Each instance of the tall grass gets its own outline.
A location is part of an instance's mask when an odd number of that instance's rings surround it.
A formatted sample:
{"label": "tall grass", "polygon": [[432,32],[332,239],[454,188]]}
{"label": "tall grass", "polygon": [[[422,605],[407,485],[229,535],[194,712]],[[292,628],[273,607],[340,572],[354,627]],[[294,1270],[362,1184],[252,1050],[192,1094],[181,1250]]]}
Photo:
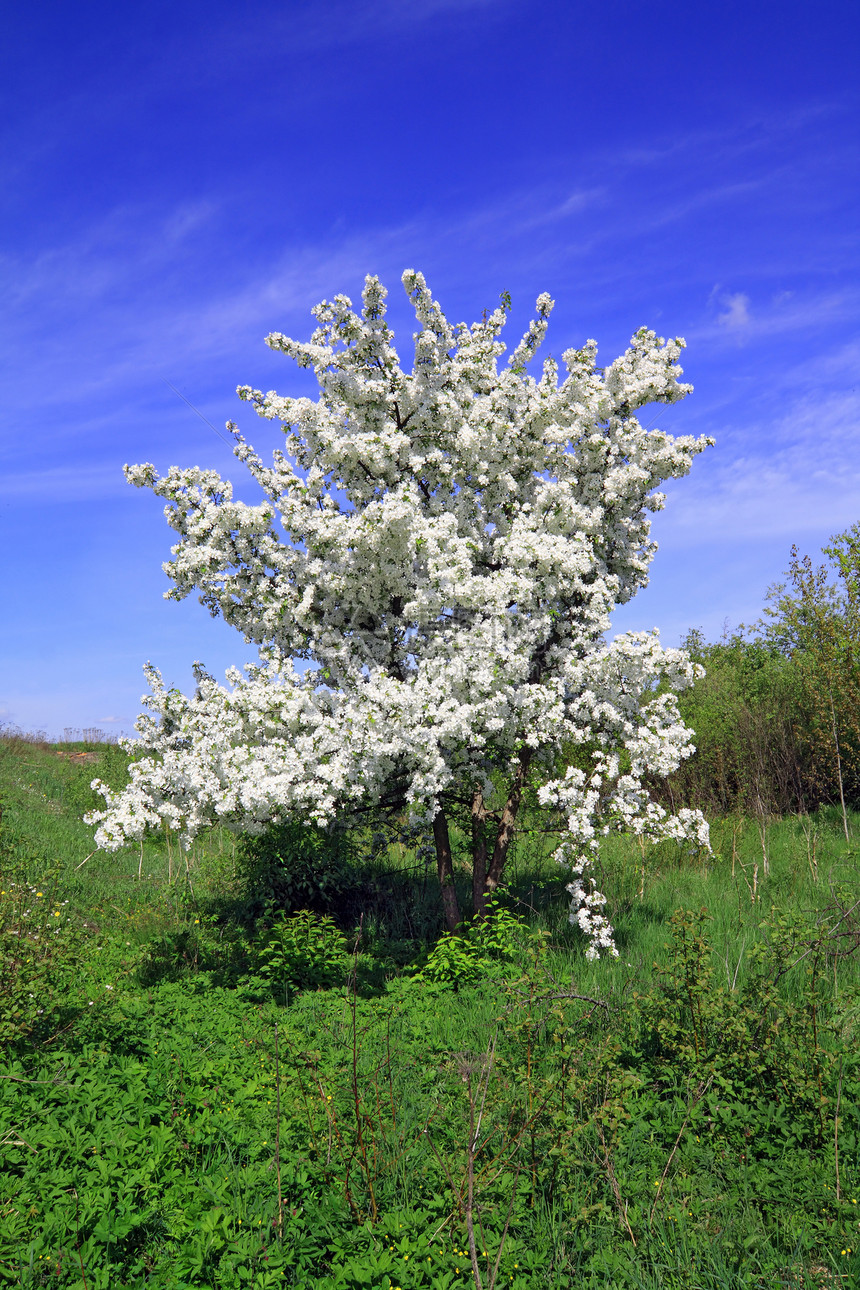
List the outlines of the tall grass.
{"label": "tall grass", "polygon": [[4,1180],[0,1185],[0,1285],[421,1287],[558,1286],[728,1288],[851,1285],[858,1277],[860,953],[856,854],[833,811],[776,820],[738,817],[714,821],[711,855],[664,844],[644,851],[629,837],[608,838],[599,858],[620,957],[591,964],[568,916],[565,878],[535,820],[517,843],[496,929],[442,939],[434,874],[407,848],[293,833],[261,850],[214,829],[186,858],[167,834],[113,856],[97,853],[80,816],[92,806],[91,778],[122,782],[125,759],[112,745],[51,746],[27,739],[0,739],[2,1026],[7,1051],[0,1072]]}

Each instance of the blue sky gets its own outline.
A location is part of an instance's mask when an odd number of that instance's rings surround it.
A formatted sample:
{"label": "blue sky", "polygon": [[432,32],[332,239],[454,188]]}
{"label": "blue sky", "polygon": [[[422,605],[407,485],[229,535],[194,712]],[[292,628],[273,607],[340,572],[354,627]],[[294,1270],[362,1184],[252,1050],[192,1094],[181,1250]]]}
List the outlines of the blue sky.
{"label": "blue sky", "polygon": [[858,280],[858,8],[846,3],[581,4],[566,0],[302,0],[113,5],[82,2],[7,7],[1,89],[3,432],[0,442],[0,539],[3,545],[0,720],[60,734],[65,726],[131,730],[144,686],[140,666],[150,658],[173,684],[187,687],[194,658],[217,673],[252,656],[242,640],[194,602],[164,602],[170,536],[157,499],[124,483],[124,462],[213,466],[236,480],[238,493],[253,498],[226,444],[169,387],[173,384],[216,428],[232,417],[261,451],[276,446],[278,433],[235,399],[237,383],[299,393],[307,379],[261,343],[269,330],[307,336],[312,304],[339,291],[358,297],[365,272],[377,272],[391,288],[393,323],[402,341],[413,329],[398,283],[404,267],[421,268],[450,317],[471,321],[510,291],[515,333],[544,289],[558,301],[546,347],[555,354],[592,336],[610,361],[641,324],[688,339],[685,369],[696,393],[658,419],[667,430],[712,434],[718,442],[670,492],[658,522],[651,587],[615,618],[618,628],[659,627],[670,645],[691,625],[710,634],[759,616],[766,590],[786,566],[792,542],[814,554],[828,536],[860,519],[860,284]]}

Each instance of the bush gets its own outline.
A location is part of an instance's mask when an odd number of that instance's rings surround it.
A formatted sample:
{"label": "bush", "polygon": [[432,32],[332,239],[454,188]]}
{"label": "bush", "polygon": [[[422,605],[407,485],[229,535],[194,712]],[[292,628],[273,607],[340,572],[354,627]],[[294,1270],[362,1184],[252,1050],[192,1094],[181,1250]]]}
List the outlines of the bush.
{"label": "bush", "polygon": [[473,984],[484,978],[499,975],[530,946],[539,953],[543,947],[543,935],[531,929],[520,918],[491,901],[488,905],[488,917],[473,923],[461,933],[444,934],[430,953],[419,976],[435,984],[452,984],[456,986]]}
{"label": "bush", "polygon": [[344,831],[323,829],[294,822],[287,822],[270,828],[260,835],[243,837],[240,848],[240,871],[249,913],[252,918],[276,910],[291,912],[302,909],[322,913],[333,913],[352,884],[350,839]]}
{"label": "bush", "polygon": [[331,917],[304,910],[289,918],[283,918],[273,926],[258,954],[258,974],[273,983],[293,990],[333,986],[343,979],[348,967],[346,940]]}
{"label": "bush", "polygon": [[707,675],[679,697],[679,707],[685,723],[693,729],[696,753],[665,781],[655,781],[651,788],[672,808],[682,805],[701,809],[707,813],[749,813],[759,815],[805,812],[819,805],[823,796],[813,774],[813,749],[797,660],[781,652],[774,645],[737,634],[716,643],[706,643],[699,632],[691,631],[681,643],[705,669]]}

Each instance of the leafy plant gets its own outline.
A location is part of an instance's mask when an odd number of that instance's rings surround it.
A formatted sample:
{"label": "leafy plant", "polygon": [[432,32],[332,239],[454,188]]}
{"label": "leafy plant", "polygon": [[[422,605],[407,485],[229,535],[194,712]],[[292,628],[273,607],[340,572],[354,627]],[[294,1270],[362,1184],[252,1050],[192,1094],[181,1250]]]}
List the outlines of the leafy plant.
{"label": "leafy plant", "polygon": [[262,833],[243,837],[240,849],[240,880],[251,916],[274,910],[290,912],[303,909],[332,914],[338,908],[354,879],[351,872],[352,842],[348,833],[341,829],[325,829],[297,822],[286,822],[271,827]]}
{"label": "leafy plant", "polygon": [[421,972],[421,977],[436,984],[469,985],[484,978],[502,975],[507,967],[520,956],[529,942],[539,945],[543,942],[540,934],[530,930],[523,920],[503,907],[496,900],[488,901],[486,916],[458,932],[444,934],[429,953]]}
{"label": "leafy plant", "polygon": [[295,990],[311,988],[330,987],[343,979],[348,964],[346,940],[330,915],[319,915],[305,909],[289,917],[283,917],[272,926],[256,956],[258,974],[275,984]]}

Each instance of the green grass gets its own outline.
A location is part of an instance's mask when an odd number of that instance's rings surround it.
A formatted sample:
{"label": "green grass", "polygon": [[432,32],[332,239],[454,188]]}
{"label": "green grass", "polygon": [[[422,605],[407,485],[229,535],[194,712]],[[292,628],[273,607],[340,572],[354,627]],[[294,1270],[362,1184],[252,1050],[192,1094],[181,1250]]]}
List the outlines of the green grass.
{"label": "green grass", "polygon": [[[444,1290],[476,1284],[468,1247],[472,1228],[482,1286],[721,1290],[851,1286],[860,1273],[860,1162],[858,1156],[860,973],[857,856],[832,812],[809,821],[717,821],[711,857],[664,845],[644,855],[630,838],[607,840],[600,875],[617,931],[619,959],[589,964],[578,932],[568,924],[564,874],[550,861],[551,841],[537,832],[518,842],[500,915],[491,929],[440,941],[437,891],[423,859],[400,847],[373,854],[356,839],[335,842],[294,833],[272,851],[248,853],[216,829],[185,859],[166,836],[111,857],[97,853],[80,816],[93,805],[91,778],[122,782],[125,757],[113,746],[60,748],[0,739],[0,1031],[5,1047],[0,1073],[0,1285],[88,1287],[305,1286]],[[266,901],[275,892],[305,896],[313,914],[288,918]]]}

